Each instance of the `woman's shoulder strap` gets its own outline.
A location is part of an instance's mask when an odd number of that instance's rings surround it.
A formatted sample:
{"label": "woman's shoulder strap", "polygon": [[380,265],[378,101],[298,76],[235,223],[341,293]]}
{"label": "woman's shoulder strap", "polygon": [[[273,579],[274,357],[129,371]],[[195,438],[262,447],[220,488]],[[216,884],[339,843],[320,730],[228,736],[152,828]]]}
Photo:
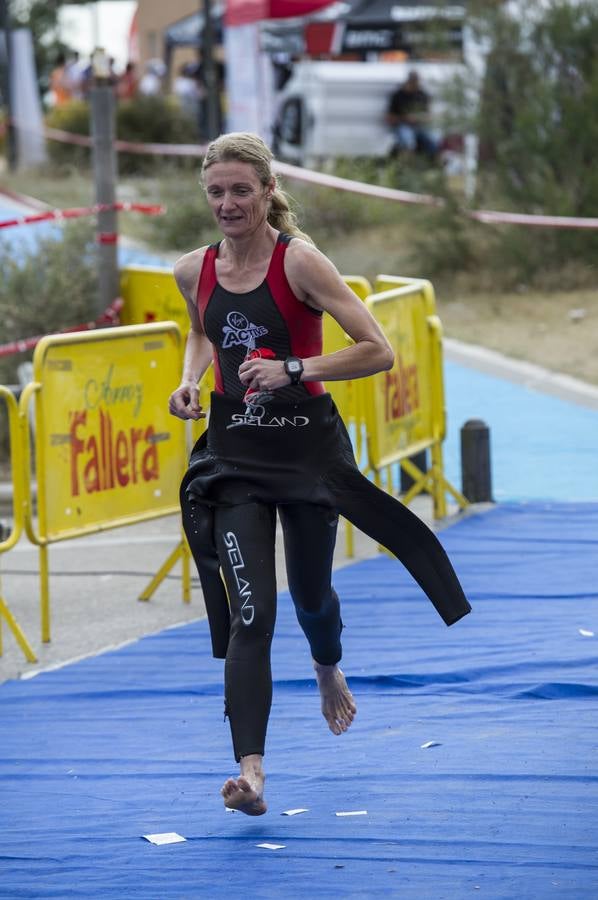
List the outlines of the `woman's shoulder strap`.
{"label": "woman's shoulder strap", "polygon": [[215,263],[218,253],[220,242],[208,246],[205,251],[197,287],[196,303],[202,322],[204,317],[205,310],[217,283]]}

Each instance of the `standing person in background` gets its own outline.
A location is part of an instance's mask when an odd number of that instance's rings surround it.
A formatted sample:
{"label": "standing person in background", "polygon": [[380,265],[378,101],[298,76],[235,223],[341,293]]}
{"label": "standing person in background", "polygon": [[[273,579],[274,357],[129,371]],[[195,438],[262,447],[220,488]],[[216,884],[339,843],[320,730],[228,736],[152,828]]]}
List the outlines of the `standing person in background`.
{"label": "standing person in background", "polygon": [[162,80],[166,72],[166,65],[159,59],[151,59],[145,65],[145,71],[139,82],[138,89],[140,95],[145,96],[157,96],[162,93],[163,85]]}
{"label": "standing person in background", "polygon": [[119,100],[125,101],[134,99],[136,97],[138,88],[138,80],[136,70],[136,65],[132,62],[128,62],[123,73],[119,77],[117,85],[117,96]]}
{"label": "standing person in background", "polygon": [[430,130],[429,123],[429,111],[430,99],[428,94],[421,85],[417,71],[413,70],[408,73],[407,80],[394,91],[389,101],[386,120],[392,129],[394,140],[393,155],[400,151],[417,152],[422,152],[431,160],[435,159],[438,153],[438,145]]}
{"label": "standing person in background", "polygon": [[[170,396],[169,411],[183,420],[206,416],[199,403],[198,382],[213,361],[216,376],[208,429],[196,444],[181,489],[183,523],[201,580],[215,657],[225,658],[225,713],[229,719],[240,775],[226,780],[221,791],[226,806],[254,816],[265,813],[263,756],[272,696],[270,651],[276,617],[275,536],[277,511],[282,524],[289,587],[299,623],[309,643],[325,720],[336,736],[348,730],[356,713],[355,703],[340,667],[342,625],[339,599],[332,585],[332,563],[339,512],[398,556],[428,595],[448,625],[471,611],[454,571],[438,539],[413,513],[362,475],[355,462],[350,439],[323,380],[354,379],[392,368],[394,353],[376,321],[345,283],[329,259],[300,231],[272,171],[272,154],[261,138],[244,132],[217,137],[208,147],[202,165],[202,180],[208,203],[223,237],[219,242],[184,255],[175,265],[175,279],[187,303],[190,325],[181,384]],[[330,313],[355,343],[330,355],[322,352],[322,313]]]}
{"label": "standing person in background", "polygon": [[83,89],[83,81],[85,66],[82,62],[77,51],[73,51],[67,60],[65,66],[64,78],[70,94],[73,100],[82,100],[84,96]]}
{"label": "standing person in background", "polygon": [[109,57],[108,63],[109,67],[109,83],[114,89],[116,93],[118,85],[119,80],[119,76],[116,69],[116,62],[114,57]]}
{"label": "standing person in background", "polygon": [[199,121],[199,115],[200,101],[203,96],[203,88],[200,88],[198,76],[198,65],[195,63],[184,63],[180,67],[173,84],[173,93],[177,99],[183,112],[196,123]]}
{"label": "standing person in background", "polygon": [[61,106],[70,102],[72,98],[71,87],[67,72],[66,57],[64,53],[60,53],[57,58],[55,66],[50,75],[50,83],[49,85],[52,98],[52,106]]}

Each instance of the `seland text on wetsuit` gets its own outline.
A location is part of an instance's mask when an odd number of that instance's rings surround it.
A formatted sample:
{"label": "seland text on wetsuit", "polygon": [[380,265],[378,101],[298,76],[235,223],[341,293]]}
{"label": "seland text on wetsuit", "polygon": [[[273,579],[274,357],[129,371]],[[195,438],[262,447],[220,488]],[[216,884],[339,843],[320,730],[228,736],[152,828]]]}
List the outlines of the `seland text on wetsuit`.
{"label": "seland text on wetsuit", "polygon": [[[274,626],[276,595],[273,558],[275,513],[278,506],[283,526],[289,585],[299,619],[316,660],[328,665],[340,659],[340,612],[330,581],[338,511],[396,555],[419,583],[447,624],[452,624],[471,610],[447,555],[433,532],[401,503],[373,485],[357,468],[348,434],[332,400],[318,381],[277,389],[261,404],[249,407],[242,401],[246,389],[238,377],[238,367],[251,349],[268,347],[278,359],[319,355],[322,347],[321,315],[295,298],[284,273],[284,257],[290,238],[282,233],[278,238],[264,282],[255,290],[241,294],[228,291],[217,282],[215,265],[219,244],[206,249],[198,286],[198,309],[205,332],[214,347],[215,383],[208,430],[195,447],[181,491],[184,525],[200,576],[209,620],[214,656],[226,657],[225,692],[236,757],[262,752],[271,694],[269,651]],[[255,705],[259,686],[263,700],[262,714],[256,714]]]}

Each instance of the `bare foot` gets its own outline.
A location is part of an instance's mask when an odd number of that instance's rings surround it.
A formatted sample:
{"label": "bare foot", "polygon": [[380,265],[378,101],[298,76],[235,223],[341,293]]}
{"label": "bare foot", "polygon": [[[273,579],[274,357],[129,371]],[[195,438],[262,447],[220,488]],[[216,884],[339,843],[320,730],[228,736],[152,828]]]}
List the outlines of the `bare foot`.
{"label": "bare foot", "polygon": [[314,660],[314,667],[320,692],[322,713],[328,724],[331,731],[337,735],[347,731],[352,722],[357,710],[353,697],[349,689],[343,673],[337,665],[327,666],[318,664]]}
{"label": "bare foot", "polygon": [[230,809],[237,810],[251,816],[263,815],[266,811],[267,806],[263,798],[263,791],[265,775],[261,767],[261,757],[242,757],[241,762],[241,773],[239,777],[227,779],[221,790],[225,806]]}

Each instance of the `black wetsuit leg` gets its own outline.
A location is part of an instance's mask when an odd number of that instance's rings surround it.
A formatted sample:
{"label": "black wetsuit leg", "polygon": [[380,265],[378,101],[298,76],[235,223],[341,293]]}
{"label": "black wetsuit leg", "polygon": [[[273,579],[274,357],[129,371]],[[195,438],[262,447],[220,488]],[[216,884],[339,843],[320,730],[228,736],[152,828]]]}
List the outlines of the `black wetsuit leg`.
{"label": "black wetsuit leg", "polygon": [[290,591],[299,623],[308,641],[313,659],[323,665],[333,665],[341,659],[342,652],[340,637],[342,628],[339,599],[331,584],[333,559],[338,520],[336,511],[328,507],[312,504],[281,504],[278,509],[284,537],[286,568]]}
{"label": "black wetsuit leg", "polygon": [[346,466],[338,471],[329,472],[325,477],[340,513],[366,534],[391,551],[403,564],[426,593],[447,625],[451,625],[470,612],[471,608],[449,559],[437,536],[409,509],[399,501],[373,484],[354,467]]}
{"label": "black wetsuit leg", "polygon": [[214,531],[214,507],[196,503],[183,488],[181,495],[182,522],[189,546],[198,571],[209,622],[213,656],[217,658],[225,658],[229,641],[230,619],[227,592],[220,573],[220,560],[216,547]]}
{"label": "black wetsuit leg", "polygon": [[249,503],[236,506],[215,508],[215,536],[222,572],[226,583],[230,606],[230,634],[225,665],[225,697],[226,709],[230,722],[235,759],[252,754],[264,754],[266,733],[272,698],[272,683],[270,653],[276,615],[275,539],[276,517],[275,506],[261,503]]}

